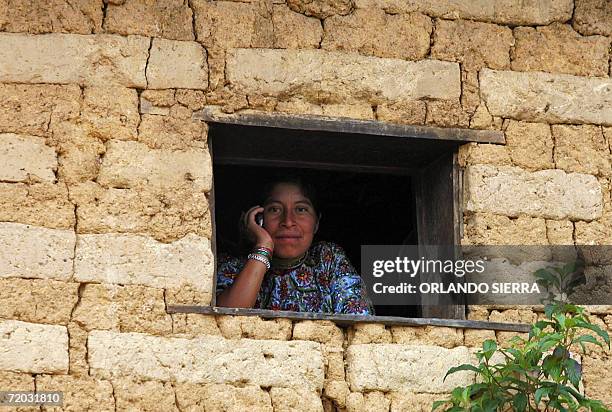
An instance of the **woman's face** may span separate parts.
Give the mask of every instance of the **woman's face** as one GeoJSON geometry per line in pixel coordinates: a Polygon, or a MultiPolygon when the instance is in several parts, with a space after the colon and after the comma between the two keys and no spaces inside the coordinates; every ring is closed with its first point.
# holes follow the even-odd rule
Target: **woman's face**
{"type": "Polygon", "coordinates": [[[271,236],[274,242],[274,256],[287,259],[299,257],[307,251],[311,244],[316,230],[317,218],[313,205],[308,198],[304,196],[298,186],[288,183],[280,183],[275,185],[264,205],[264,227],[271,236]]]}

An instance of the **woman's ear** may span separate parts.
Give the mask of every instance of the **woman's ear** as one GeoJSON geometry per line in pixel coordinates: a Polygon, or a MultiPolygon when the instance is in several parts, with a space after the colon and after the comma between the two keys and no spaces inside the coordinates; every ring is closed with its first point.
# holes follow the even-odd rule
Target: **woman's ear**
{"type": "Polygon", "coordinates": [[[319,224],[322,217],[322,215],[320,212],[318,215],[317,221],[315,225],[314,232],[316,234],[319,228],[319,224]]]}

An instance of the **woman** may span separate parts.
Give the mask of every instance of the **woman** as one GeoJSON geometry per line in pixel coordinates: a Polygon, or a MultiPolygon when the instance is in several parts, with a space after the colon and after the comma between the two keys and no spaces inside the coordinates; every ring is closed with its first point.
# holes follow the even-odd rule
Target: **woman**
{"type": "Polygon", "coordinates": [[[372,315],[372,308],[361,279],[340,247],[330,242],[318,242],[313,244],[313,238],[318,229],[319,219],[315,205],[314,192],[296,179],[285,179],[273,183],[265,193],[263,205],[251,208],[244,216],[243,223],[254,247],[246,258],[224,257],[220,259],[217,281],[217,305],[221,306],[309,312],[342,313],[372,315]],[[256,221],[256,215],[263,216],[262,227],[256,221]]]}

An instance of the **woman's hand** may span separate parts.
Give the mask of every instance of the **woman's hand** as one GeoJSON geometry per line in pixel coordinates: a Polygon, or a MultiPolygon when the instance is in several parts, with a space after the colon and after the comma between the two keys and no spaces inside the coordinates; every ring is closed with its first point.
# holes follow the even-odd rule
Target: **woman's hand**
{"type": "Polygon", "coordinates": [[[274,250],[274,243],[269,233],[262,227],[257,224],[255,220],[255,216],[260,213],[263,213],[264,208],[258,205],[249,209],[242,217],[242,224],[246,231],[248,238],[257,246],[262,246],[274,250]]]}

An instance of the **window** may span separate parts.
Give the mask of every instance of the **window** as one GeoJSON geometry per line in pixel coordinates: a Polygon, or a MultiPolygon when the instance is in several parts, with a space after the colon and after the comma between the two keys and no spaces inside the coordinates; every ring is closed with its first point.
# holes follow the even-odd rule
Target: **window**
{"type": "MultiPolygon", "coordinates": [[[[201,118],[209,124],[209,143],[213,157],[214,183],[213,203],[215,252],[231,249],[237,242],[237,218],[242,210],[249,208],[258,186],[254,179],[276,173],[280,167],[301,174],[316,185],[325,206],[319,235],[322,239],[335,241],[342,246],[358,269],[360,244],[458,245],[461,237],[461,173],[457,160],[457,148],[468,141],[504,143],[503,133],[495,131],[480,131],[386,124],[381,122],[272,114],[250,114],[222,115],[203,113],[201,118]]],[[[454,296],[452,305],[440,305],[433,301],[422,301],[419,307],[376,307],[377,321],[384,321],[385,317],[465,319],[465,308],[461,296],[454,296]]],[[[286,312],[277,316],[299,318],[323,318],[327,316],[286,312]]],[[[257,310],[242,311],[252,313],[257,310]]]]}

